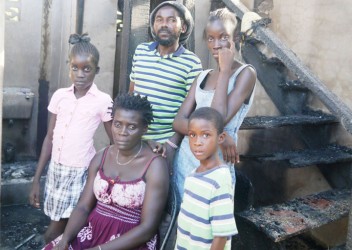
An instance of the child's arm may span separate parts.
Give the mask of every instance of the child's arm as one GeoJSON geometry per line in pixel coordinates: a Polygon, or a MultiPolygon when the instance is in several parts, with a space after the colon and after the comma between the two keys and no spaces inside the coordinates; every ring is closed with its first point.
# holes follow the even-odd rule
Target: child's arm
{"type": "Polygon", "coordinates": [[[164,149],[162,156],[165,157],[166,157],[167,163],[169,169],[169,173],[172,174],[173,172],[173,164],[175,155],[177,148],[173,147],[176,146],[174,145],[179,146],[184,136],[177,132],[175,132],[173,136],[168,139],[170,141],[165,143],[164,144],[164,149]]]}
{"type": "Polygon", "coordinates": [[[111,145],[115,142],[113,142],[112,130],[111,131],[112,125],[112,121],[107,121],[109,122],[104,122],[104,127],[106,132],[108,136],[110,141],[110,145],[111,145]]]}
{"type": "Polygon", "coordinates": [[[56,114],[50,113],[50,119],[49,121],[47,133],[42,145],[41,153],[38,162],[35,174],[33,180],[32,186],[29,197],[29,201],[32,206],[39,208],[40,206],[40,179],[44,169],[47,163],[50,158],[52,152],[52,148],[53,132],[55,127],[56,121],[56,114]]]}
{"type": "Polygon", "coordinates": [[[223,250],[227,241],[227,237],[214,237],[210,250],[223,250]]]}
{"type": "Polygon", "coordinates": [[[228,168],[222,168],[214,172],[214,178],[212,178],[219,186],[212,191],[211,200],[209,206],[209,215],[213,237],[211,249],[223,249],[226,244],[227,238],[238,233],[238,232],[234,216],[234,203],[233,199],[234,191],[232,180],[230,172],[228,168]]]}
{"type": "Polygon", "coordinates": [[[214,95],[212,102],[211,107],[219,111],[222,115],[226,125],[238,111],[241,106],[249,97],[253,90],[256,80],[256,75],[255,71],[252,67],[248,67],[243,70],[237,77],[235,86],[232,91],[228,95],[228,88],[229,80],[233,72],[232,66],[234,62],[234,53],[235,47],[233,42],[231,42],[231,48],[226,48],[224,47],[219,50],[219,68],[220,70],[214,95]]]}
{"type": "Polygon", "coordinates": [[[100,165],[104,150],[99,151],[93,158],[88,169],[88,178],[82,193],[80,197],[77,205],[74,209],[69,219],[61,240],[57,245],[55,249],[61,249],[60,247],[67,249],[64,247],[68,247],[69,242],[73,239],[84,226],[89,215],[96,203],[96,198],[93,191],[94,181],[100,165]]]}
{"type": "Polygon", "coordinates": [[[226,134],[224,142],[220,144],[220,148],[222,152],[224,162],[230,162],[234,164],[239,163],[240,161],[239,152],[238,154],[236,142],[234,140],[227,132],[224,133],[226,134]]]}
{"type": "Polygon", "coordinates": [[[199,77],[196,77],[185,99],[180,107],[180,108],[174,120],[173,124],[173,128],[174,130],[182,135],[187,135],[188,133],[188,119],[191,114],[195,109],[196,106],[195,95],[197,84],[197,78],[199,77]]]}

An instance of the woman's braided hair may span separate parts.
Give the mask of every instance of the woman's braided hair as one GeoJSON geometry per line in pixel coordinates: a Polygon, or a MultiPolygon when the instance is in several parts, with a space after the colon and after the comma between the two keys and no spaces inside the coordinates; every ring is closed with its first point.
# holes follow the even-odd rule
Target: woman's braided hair
{"type": "Polygon", "coordinates": [[[115,112],[117,109],[121,109],[135,111],[140,112],[143,120],[144,125],[149,125],[153,121],[153,117],[152,106],[148,100],[147,97],[143,97],[137,94],[137,95],[130,93],[126,93],[122,94],[118,94],[114,100],[112,111],[112,117],[114,117],[115,112]]]}

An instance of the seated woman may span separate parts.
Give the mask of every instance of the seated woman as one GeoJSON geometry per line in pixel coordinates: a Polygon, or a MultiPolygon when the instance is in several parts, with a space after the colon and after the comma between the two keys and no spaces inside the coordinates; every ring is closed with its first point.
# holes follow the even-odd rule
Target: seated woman
{"type": "Polygon", "coordinates": [[[151,106],[147,99],[129,94],[123,94],[115,98],[112,112],[113,120],[112,131],[114,144],[98,152],[92,160],[89,169],[88,179],[77,206],[73,211],[63,234],[44,248],[45,250],[50,249],[89,249],[94,250],[121,249],[158,249],[158,241],[157,232],[163,210],[167,199],[169,183],[168,170],[165,159],[154,154],[149,146],[141,139],[153,117],[151,106]]]}

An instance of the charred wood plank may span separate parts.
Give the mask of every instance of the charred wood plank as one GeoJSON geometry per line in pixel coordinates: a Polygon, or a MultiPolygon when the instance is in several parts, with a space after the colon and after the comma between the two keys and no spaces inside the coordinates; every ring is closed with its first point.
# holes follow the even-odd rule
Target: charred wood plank
{"type": "Polygon", "coordinates": [[[253,129],[263,129],[281,127],[287,126],[302,125],[320,125],[324,124],[337,123],[338,121],[333,115],[326,114],[319,112],[320,113],[304,114],[295,115],[279,116],[262,116],[246,117],[241,125],[240,129],[244,130],[253,129]]]}
{"type": "MultiPolygon", "coordinates": [[[[187,40],[185,46],[187,49],[194,52],[195,50],[195,29],[193,29],[191,34],[190,36],[187,40]]],[[[195,1],[193,0],[183,0],[183,3],[186,8],[190,11],[192,15],[194,20],[195,20],[195,1]]]]}
{"type": "Polygon", "coordinates": [[[350,190],[346,189],[339,190],[335,189],[324,192],[303,197],[294,199],[285,203],[268,206],[246,211],[236,214],[236,221],[238,217],[241,223],[249,223],[276,243],[294,236],[337,220],[347,216],[350,209],[350,204],[349,200],[350,196],[350,190]]]}
{"type": "Polygon", "coordinates": [[[282,83],[286,81],[286,71],[282,67],[282,65],[268,61],[266,56],[259,51],[256,46],[250,43],[246,43],[242,48],[242,56],[246,62],[252,64],[255,68],[257,72],[258,79],[275,106],[279,110],[281,114],[288,115],[302,113],[306,106],[307,100],[307,93],[301,91],[288,91],[281,87],[282,83]]]}
{"type": "Polygon", "coordinates": [[[295,90],[306,91],[309,89],[299,80],[287,80],[283,83],[279,84],[280,87],[285,90],[295,90]]]}
{"type": "MultiPolygon", "coordinates": [[[[320,99],[332,113],[338,117],[345,128],[350,133],[352,133],[352,110],[344,103],[331,91],[327,87],[321,80],[312,73],[308,67],[304,65],[302,61],[296,56],[294,52],[290,49],[269,29],[263,26],[258,26],[254,31],[255,37],[266,45],[285,65],[289,69],[298,77],[298,79],[320,99]]],[[[249,11],[240,1],[228,0],[223,0],[229,9],[233,11],[241,20],[244,14],[249,11]]]]}
{"type": "MultiPolygon", "coordinates": [[[[324,147],[319,148],[315,149],[308,149],[280,152],[273,153],[272,155],[261,156],[257,156],[257,159],[261,161],[284,161],[288,163],[290,168],[296,168],[315,165],[320,164],[330,164],[335,163],[348,162],[352,161],[352,149],[339,145],[331,144],[324,147]]],[[[246,156],[240,156],[243,158],[254,157],[248,155],[246,156]]]]}
{"type": "MultiPolygon", "coordinates": [[[[278,39],[273,32],[265,27],[258,26],[254,31],[255,37],[262,42],[285,64],[288,69],[295,74],[300,81],[320,99],[331,112],[333,114],[339,119],[346,130],[352,135],[352,110],[344,103],[331,91],[321,82],[321,80],[312,73],[307,66],[305,66],[292,50],[291,50],[278,39]]],[[[248,12],[248,10],[240,1],[228,0],[223,0],[229,9],[235,12],[236,15],[242,20],[244,13],[248,12]]],[[[352,249],[352,211],[349,217],[349,226],[346,245],[348,249],[352,249]]]]}
{"type": "Polygon", "coordinates": [[[351,248],[346,248],[346,245],[344,244],[339,246],[337,246],[329,249],[334,250],[344,250],[349,249],[351,248]]]}
{"type": "Polygon", "coordinates": [[[150,2],[149,0],[136,0],[134,1],[124,1],[123,20],[123,24],[122,37],[125,39],[122,39],[120,60],[121,66],[120,65],[119,88],[119,93],[123,93],[128,92],[129,86],[129,75],[131,71],[133,55],[138,44],[152,40],[148,32],[149,24],[150,2]]]}

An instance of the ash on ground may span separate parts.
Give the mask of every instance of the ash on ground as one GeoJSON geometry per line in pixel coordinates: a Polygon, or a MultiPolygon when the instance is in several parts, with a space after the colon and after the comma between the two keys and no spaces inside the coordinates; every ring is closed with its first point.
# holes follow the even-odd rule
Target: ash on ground
{"type": "Polygon", "coordinates": [[[7,250],[11,250],[15,249],[22,250],[37,250],[41,249],[44,245],[43,235],[46,230],[50,220],[43,212],[41,209],[34,208],[29,205],[12,205],[10,206],[2,206],[1,209],[0,246],[0,249],[7,250]],[[31,240],[25,241],[30,238],[31,240]]]}

